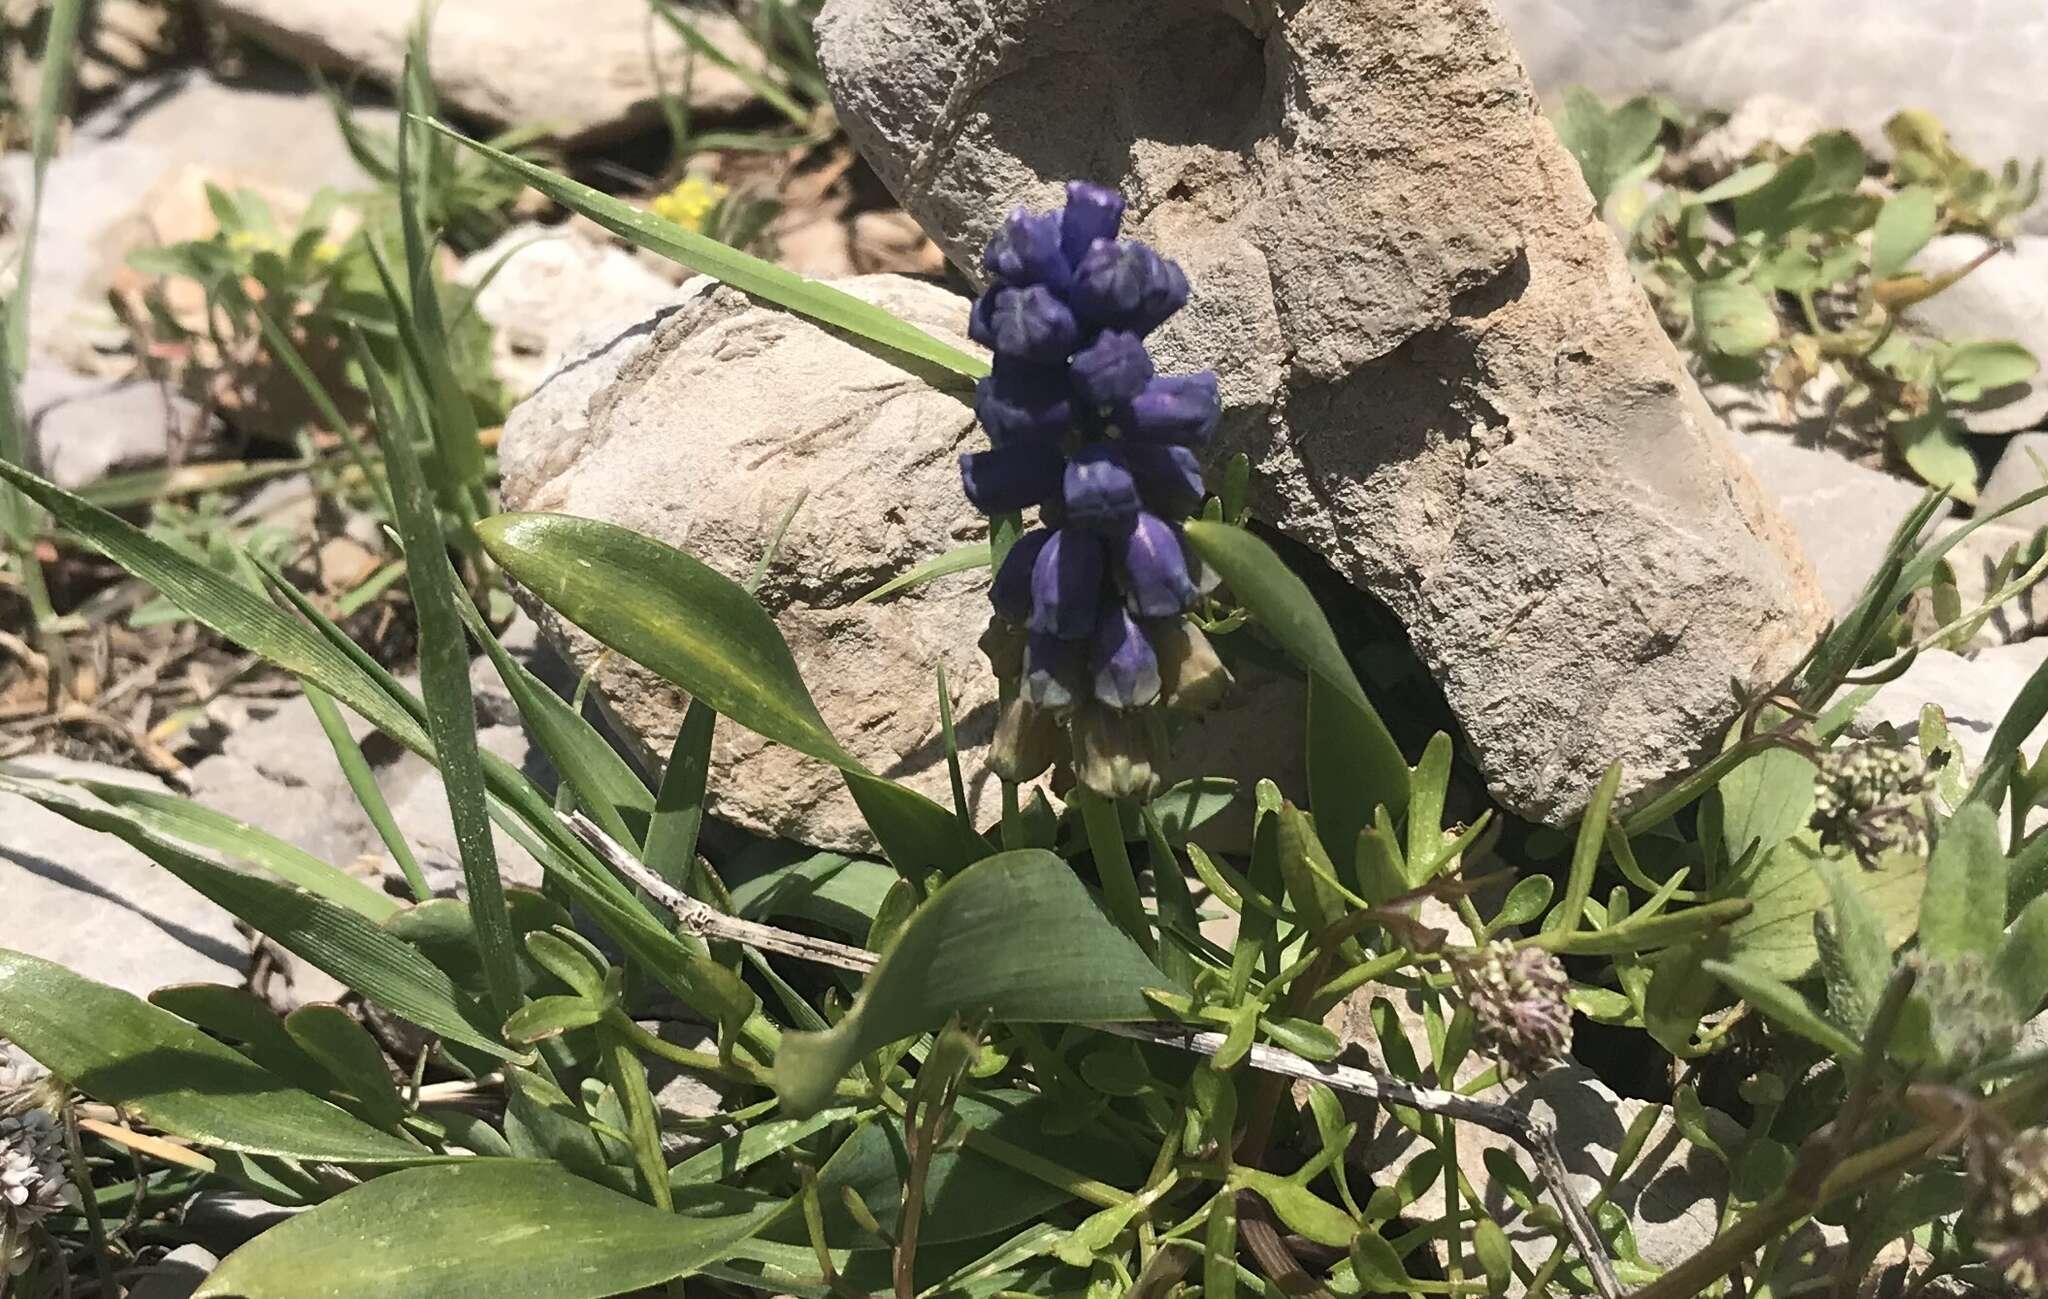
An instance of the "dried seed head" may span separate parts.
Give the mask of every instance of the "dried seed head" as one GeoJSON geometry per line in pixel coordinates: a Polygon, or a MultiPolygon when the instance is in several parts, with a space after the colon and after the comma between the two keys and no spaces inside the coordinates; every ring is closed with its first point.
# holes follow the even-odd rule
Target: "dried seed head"
{"type": "Polygon", "coordinates": [[[1920,756],[1886,740],[1874,738],[1854,742],[1825,752],[1820,763],[1811,827],[1818,832],[1823,845],[1848,849],[1867,867],[1888,849],[1920,850],[1925,842],[1924,799],[1931,785],[1928,770],[1920,756]]]}
{"type": "Polygon", "coordinates": [[[79,1205],[81,1198],[67,1175],[62,1128],[46,1109],[32,1109],[0,1120],[0,1271],[9,1276],[24,1273],[30,1260],[29,1235],[46,1217],[79,1205]]]}
{"type": "Polygon", "coordinates": [[[2048,1295],[2048,1132],[2033,1128],[2007,1137],[1981,1132],[1972,1137],[1967,1164],[1970,1176],[1970,1221],[1990,1262],[2012,1286],[2027,1294],[2048,1295]]]}
{"type": "Polygon", "coordinates": [[[1499,940],[1476,952],[1453,958],[1454,975],[1474,1014],[1479,1044],[1497,1058],[1506,1073],[1534,1073],[1560,1061],[1568,1052],[1572,1042],[1571,1013],[1566,997],[1570,982],[1558,958],[1544,950],[1499,940]]]}

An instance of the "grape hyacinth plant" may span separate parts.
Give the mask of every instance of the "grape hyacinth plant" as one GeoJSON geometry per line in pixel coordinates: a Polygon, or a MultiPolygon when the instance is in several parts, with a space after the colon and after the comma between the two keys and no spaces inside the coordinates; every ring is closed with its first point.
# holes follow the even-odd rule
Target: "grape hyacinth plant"
{"type": "Polygon", "coordinates": [[[1112,799],[1147,793],[1154,787],[1155,707],[1197,712],[1213,704],[1229,686],[1230,676],[1189,613],[1214,584],[1185,546],[1179,525],[1200,507],[1206,492],[1198,453],[1212,437],[1220,412],[1216,374],[1158,375],[1144,339],[1186,304],[1191,288],[1181,268],[1138,240],[1118,239],[1126,200],[1115,190],[1075,180],[1060,212],[1013,211],[989,241],[983,261],[992,281],[970,315],[970,335],[994,351],[993,372],[978,385],[975,409],[994,446],[961,457],[964,491],[976,508],[991,516],[1037,508],[1039,525],[1016,541],[996,573],[991,596],[996,612],[986,644],[997,673],[1015,688],[999,722],[991,762],[1006,780],[1029,781],[1060,760],[1060,729],[1071,732],[1074,776],[1089,790],[1112,799]]]}

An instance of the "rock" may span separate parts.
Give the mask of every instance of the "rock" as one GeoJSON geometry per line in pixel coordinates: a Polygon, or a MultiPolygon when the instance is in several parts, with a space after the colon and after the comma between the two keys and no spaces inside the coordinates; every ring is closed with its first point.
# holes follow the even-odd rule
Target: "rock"
{"type": "Polygon", "coordinates": [[[1835,619],[1844,619],[1882,563],[1887,546],[1900,521],[1919,503],[1925,491],[1921,486],[1881,470],[1864,467],[1832,453],[1801,446],[1784,437],[1758,433],[1735,437],[1735,442],[1765,490],[1773,496],[1802,543],[1835,619]]]}
{"type": "MultiPolygon", "coordinates": [[[[1979,513],[1987,513],[2001,509],[2028,493],[2048,485],[2048,431],[2022,433],[2009,441],[1980,493],[1979,513]]],[[[2003,516],[1999,524],[2030,533],[2048,525],[2048,497],[2003,516]]]]}
{"type": "Polygon", "coordinates": [[[185,1244],[174,1249],[155,1264],[141,1273],[128,1293],[130,1299],[188,1299],[219,1264],[220,1258],[198,1244],[185,1244]]]}
{"type": "Polygon", "coordinates": [[[191,453],[210,431],[210,420],[192,401],[152,380],[101,381],[86,378],[47,363],[34,363],[24,375],[21,392],[28,423],[32,462],[57,485],[76,491],[118,471],[156,467],[191,453]]]}
{"type": "Polygon", "coordinates": [[[1692,166],[1714,176],[1730,174],[1766,148],[1786,153],[1795,152],[1815,135],[1830,129],[1831,124],[1805,104],[1778,94],[1759,94],[1745,101],[1724,123],[1703,135],[1689,150],[1692,166]]]}
{"type": "MultiPolygon", "coordinates": [[[[141,996],[165,984],[187,982],[242,983],[248,972],[251,946],[232,916],[114,836],[80,826],[24,800],[0,794],[0,823],[8,827],[0,846],[0,897],[6,898],[6,946],[64,965],[83,976],[141,996]]],[[[124,769],[38,756],[13,764],[36,774],[82,777],[161,789],[155,781],[124,769]]]]}
{"type": "MultiPolygon", "coordinates": [[[[138,245],[132,231],[149,225],[150,209],[139,204],[162,184],[194,167],[291,192],[310,194],[323,187],[362,189],[371,183],[350,155],[325,100],[302,85],[281,79],[222,82],[192,70],[137,81],[78,121],[47,174],[36,257],[28,334],[36,351],[89,370],[98,347],[125,344],[127,336],[105,305],[106,292],[125,252],[138,245]]],[[[0,161],[0,179],[22,194],[28,191],[29,158],[13,152],[0,161]]],[[[368,112],[364,124],[381,126],[391,120],[389,112],[368,112]]]]}
{"type": "Polygon", "coordinates": [[[945,266],[944,256],[909,214],[899,210],[861,212],[853,218],[851,254],[855,268],[861,273],[896,273],[937,277],[943,274],[945,266]]]}
{"type": "Polygon", "coordinates": [[[514,227],[489,247],[466,259],[457,278],[472,287],[493,275],[476,297],[477,312],[494,327],[493,360],[495,374],[515,399],[531,394],[552,362],[585,330],[597,322],[639,319],[676,296],[676,285],[609,239],[593,237],[577,225],[551,227],[530,223],[514,227]]]}
{"type": "MultiPolygon", "coordinates": [[[[983,443],[958,386],[940,387],[813,324],[702,280],[685,287],[682,302],[614,337],[572,351],[530,400],[511,413],[499,453],[507,509],[556,511],[609,521],[681,547],[735,580],[745,581],[791,503],[802,497],[762,591],[829,726],[862,762],[945,803],[951,798],[937,722],[936,670],[944,665],[970,797],[982,824],[997,815],[1000,787],[983,763],[995,716],[995,685],[976,644],[989,619],[984,576],[957,575],[877,605],[851,603],[888,579],[986,532],[960,491],[956,456],[983,443]]],[[[835,770],[721,722],[714,743],[709,810],[748,831],[844,851],[871,851],[874,843],[835,770]]],[[[1265,775],[1299,789],[1301,689],[1268,678],[1249,682],[1231,707],[1188,728],[1178,750],[1186,774],[1265,775]]],[[[651,768],[666,760],[682,715],[678,691],[614,655],[596,673],[603,707],[651,768]]],[[[964,347],[965,301],[941,288],[889,275],[846,280],[840,286],[964,347]]],[[[581,670],[597,660],[595,642],[528,598],[544,634],[581,670]]]]}
{"type": "Polygon", "coordinates": [[[1770,681],[1800,658],[1827,613],[1804,559],[1715,426],[1546,122],[1503,31],[1480,0],[1306,6],[1232,0],[1057,0],[999,11],[965,0],[829,0],[819,20],[821,58],[843,124],[899,200],[970,277],[988,233],[1014,205],[1051,206],[1070,175],[1120,185],[1133,199],[1132,230],[1182,262],[1196,287],[1194,302],[1154,338],[1162,370],[1219,369],[1227,408],[1223,444],[1254,459],[1254,510],[1390,606],[1442,688],[1499,800],[1520,815],[1551,822],[1573,819],[1610,761],[1623,762],[1629,795],[1686,767],[1734,713],[1728,683],[1770,681]]]}
{"type": "MultiPolygon", "coordinates": [[[[2036,639],[1981,650],[1967,657],[1944,650],[1923,651],[1901,677],[1880,687],[1858,716],[1867,725],[1889,723],[1907,738],[1916,735],[1923,706],[1931,703],[1941,708],[1967,768],[1974,771],[1984,760],[1995,730],[2033,674],[2048,661],[2048,639],[2036,639]]],[[[2037,753],[2048,738],[2048,723],[2041,724],[2020,745],[2027,754],[2037,753]]]]}
{"type": "MultiPolygon", "coordinates": [[[[1905,106],[1930,110],[1943,120],[1961,150],[1994,170],[2009,157],[2031,161],[2048,147],[2041,130],[2045,101],[2038,72],[2038,52],[2048,40],[2048,13],[2034,0],[1978,0],[1966,5],[1928,5],[1922,0],[1848,0],[1822,5],[1797,0],[1497,0],[1497,6],[1545,94],[1579,83],[1611,96],[1662,91],[1697,107],[1733,108],[1757,94],[1792,92],[1832,126],[1845,127],[1881,147],[1883,122],[1905,106]]],[[[2048,210],[2035,210],[2032,229],[2048,231],[2048,210]]]]}
{"type": "MultiPolygon", "coordinates": [[[[643,0],[445,0],[433,9],[429,57],[436,92],[447,108],[504,126],[543,126],[572,148],[599,145],[660,124],[663,91],[686,93],[693,111],[731,114],[754,100],[741,77],[705,57],[692,58],[682,38],[652,15],[643,0]]],[[[402,72],[408,36],[421,17],[413,0],[357,0],[345,6],[307,4],[300,0],[212,0],[212,8],[231,28],[301,60],[395,84],[402,72]]],[[[762,55],[739,20],[720,8],[697,4],[677,7],[693,28],[726,58],[751,69],[761,68],[762,55]]]]}
{"type": "MultiPolygon", "coordinates": [[[[1952,343],[2009,338],[2028,348],[2037,358],[2048,362],[2048,236],[2017,238],[2010,251],[1995,257],[1910,312],[1911,322],[1952,343]]],[[[2032,380],[1988,395],[1986,400],[1960,411],[1964,424],[1975,434],[2007,433],[2036,428],[2048,422],[2048,376],[2038,372],[2032,380]]],[[[1988,245],[1976,236],[1944,236],[1930,243],[1914,264],[1914,269],[1930,276],[1959,269],[1980,255],[1988,245]]]]}
{"type": "MultiPolygon", "coordinates": [[[[377,879],[394,895],[411,897],[401,872],[360,807],[311,708],[302,696],[291,696],[231,730],[221,752],[196,764],[190,772],[194,795],[202,803],[273,834],[326,861],[377,879]]],[[[343,710],[394,816],[434,893],[446,896],[459,890],[462,880],[460,858],[439,775],[426,760],[403,750],[343,710]]],[[[479,659],[474,672],[481,746],[514,765],[553,780],[487,661],[479,659]]],[[[531,855],[499,831],[492,837],[502,876],[510,884],[538,885],[544,872],[531,855]]],[[[507,632],[507,648],[526,656],[539,654],[529,623],[522,632],[507,632]]],[[[332,992],[314,978],[293,993],[332,992]]]]}

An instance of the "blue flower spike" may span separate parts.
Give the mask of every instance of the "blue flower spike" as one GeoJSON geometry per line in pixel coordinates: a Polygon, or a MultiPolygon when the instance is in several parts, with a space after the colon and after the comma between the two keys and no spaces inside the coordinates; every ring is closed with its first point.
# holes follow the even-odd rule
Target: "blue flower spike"
{"type": "Polygon", "coordinates": [[[994,619],[982,645],[998,674],[1017,683],[998,721],[989,764],[1007,781],[1029,781],[1057,762],[1086,788],[1111,799],[1145,794],[1157,788],[1152,745],[1163,733],[1149,710],[1196,711],[1213,705],[1230,686],[1230,674],[1189,616],[1213,588],[1213,578],[1191,557],[1179,524],[1199,511],[1206,492],[1198,453],[1213,440],[1221,409],[1216,374],[1159,375],[1145,340],[1189,301],[1189,282],[1181,267],[1138,240],[1121,238],[1127,202],[1115,189],[1077,180],[1067,185],[1065,208],[1053,213],[1013,212],[998,226],[983,255],[990,282],[969,316],[969,334],[995,354],[991,373],[976,386],[974,410],[994,446],[961,457],[962,486],[976,509],[993,516],[1038,508],[1040,525],[1015,542],[991,584],[994,619]]]}

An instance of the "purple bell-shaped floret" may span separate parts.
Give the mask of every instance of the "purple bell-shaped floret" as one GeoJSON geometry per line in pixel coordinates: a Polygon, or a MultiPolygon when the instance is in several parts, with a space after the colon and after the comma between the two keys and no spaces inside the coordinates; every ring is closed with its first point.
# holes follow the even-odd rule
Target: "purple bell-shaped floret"
{"type": "Polygon", "coordinates": [[[1057,445],[1044,442],[1019,442],[979,452],[965,454],[960,457],[963,488],[971,503],[985,515],[1021,510],[1060,490],[1065,462],[1057,445]]]}
{"type": "Polygon", "coordinates": [[[1063,528],[1053,532],[1035,559],[1032,577],[1032,609],[1027,625],[1030,631],[1067,640],[1084,640],[1092,631],[1103,585],[1105,558],[1101,539],[1081,529],[1063,528]]]}
{"type": "Polygon", "coordinates": [[[1115,423],[1127,438],[1147,442],[1169,443],[1190,447],[1206,446],[1217,424],[1220,412],[1217,378],[1213,371],[1192,374],[1154,377],[1141,392],[1115,412],[1115,423]]]}
{"type": "Polygon", "coordinates": [[[1057,213],[1036,214],[1020,208],[1009,216],[990,239],[984,254],[984,266],[995,277],[1014,288],[1042,284],[1057,291],[1066,288],[1075,258],[1063,252],[1064,222],[1057,213]]]}
{"type": "Polygon", "coordinates": [[[1135,620],[1120,606],[1112,605],[1102,610],[1090,648],[1094,698],[1110,708],[1127,709],[1145,706],[1158,699],[1161,683],[1155,651],[1135,620]]]}
{"type": "Polygon", "coordinates": [[[1121,541],[1117,555],[1119,584],[1130,610],[1142,618],[1162,618],[1180,614],[1197,599],[1197,589],[1189,573],[1177,529],[1154,514],[1140,513],[1129,533],[1121,541]]]}
{"type": "Polygon", "coordinates": [[[1154,376],[1154,362],[1136,334],[1106,329],[1091,343],[1073,356],[1069,369],[1074,388],[1084,403],[1097,409],[1117,406],[1138,396],[1154,376]]]}
{"type": "Polygon", "coordinates": [[[1066,188],[1067,202],[1061,217],[1061,248],[1068,265],[1078,265],[1096,241],[1115,241],[1126,206],[1124,196],[1117,190],[1084,181],[1071,181],[1066,188]]]}
{"type": "Polygon", "coordinates": [[[1122,533],[1136,516],[1141,505],[1139,485],[1124,462],[1123,449],[1108,443],[1094,443],[1082,448],[1066,463],[1062,494],[1065,522],[1108,534],[1122,533]]]}

